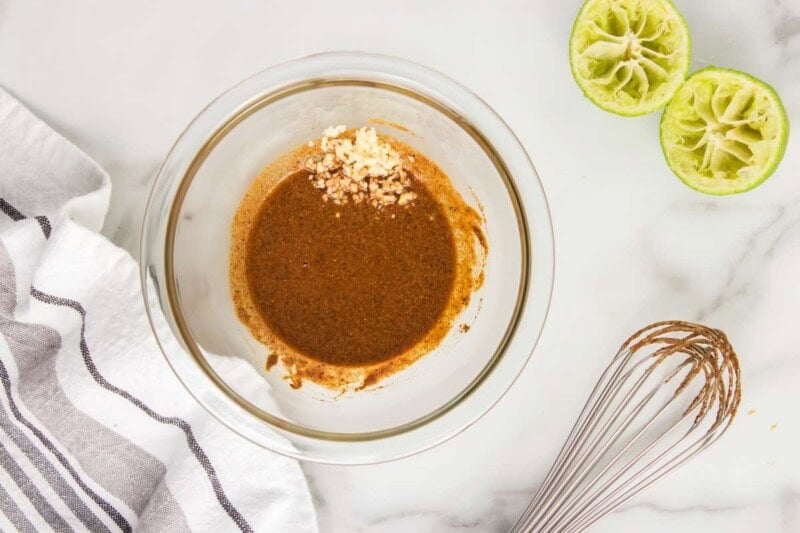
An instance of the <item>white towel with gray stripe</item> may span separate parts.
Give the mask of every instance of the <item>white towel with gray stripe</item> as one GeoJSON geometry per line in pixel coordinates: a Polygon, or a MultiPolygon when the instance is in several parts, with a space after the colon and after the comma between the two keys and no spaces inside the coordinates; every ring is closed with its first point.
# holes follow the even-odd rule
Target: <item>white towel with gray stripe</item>
{"type": "Polygon", "coordinates": [[[297,462],[256,447],[225,428],[197,405],[173,375],[153,340],[143,307],[136,264],[128,254],[98,235],[109,203],[110,179],[98,165],[0,89],[0,531],[238,531],[317,532],[316,519],[306,481],[297,462]]]}

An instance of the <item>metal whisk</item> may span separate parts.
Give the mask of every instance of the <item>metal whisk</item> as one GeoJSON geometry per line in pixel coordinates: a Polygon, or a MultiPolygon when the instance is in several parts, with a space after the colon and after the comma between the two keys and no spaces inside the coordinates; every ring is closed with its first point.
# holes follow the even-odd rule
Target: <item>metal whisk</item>
{"type": "Polygon", "coordinates": [[[554,464],[533,500],[511,532],[575,532],[584,530],[630,498],[705,449],[723,434],[734,418],[741,399],[740,372],[737,356],[723,332],[693,323],[673,321],[653,324],[639,331],[625,341],[594,389],[554,464]]]}

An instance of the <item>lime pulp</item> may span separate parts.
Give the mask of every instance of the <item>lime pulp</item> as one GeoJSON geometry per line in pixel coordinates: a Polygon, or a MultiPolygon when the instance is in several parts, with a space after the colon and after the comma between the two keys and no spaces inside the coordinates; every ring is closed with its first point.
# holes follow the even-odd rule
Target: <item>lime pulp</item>
{"type": "Polygon", "coordinates": [[[600,108],[621,115],[631,116],[647,114],[665,106],[685,80],[689,68],[691,43],[687,24],[681,14],[669,0],[586,0],[575,21],[570,40],[570,60],[573,76],[585,95],[600,108]]]}
{"type": "Polygon", "coordinates": [[[661,146],[669,167],[687,185],[702,192],[719,195],[743,192],[752,189],[767,179],[774,171],[783,157],[788,139],[789,124],[785,110],[777,93],[767,84],[747,74],[729,69],[710,67],[694,73],[680,89],[664,111],[660,127],[661,146]]]}

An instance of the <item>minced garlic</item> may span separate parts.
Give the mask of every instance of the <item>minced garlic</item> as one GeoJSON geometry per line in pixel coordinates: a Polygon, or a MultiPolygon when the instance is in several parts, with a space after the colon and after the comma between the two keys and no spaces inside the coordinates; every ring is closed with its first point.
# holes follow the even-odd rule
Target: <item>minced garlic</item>
{"type": "Polygon", "coordinates": [[[310,173],[309,177],[315,187],[324,190],[323,199],[341,206],[351,200],[357,204],[366,201],[376,208],[397,204],[402,206],[410,203],[418,196],[411,190],[412,180],[404,166],[402,156],[388,143],[379,138],[375,129],[365,127],[355,130],[355,135],[343,135],[348,131],[344,125],[327,127],[319,144],[323,155],[308,158],[305,163],[305,167],[310,173]]]}

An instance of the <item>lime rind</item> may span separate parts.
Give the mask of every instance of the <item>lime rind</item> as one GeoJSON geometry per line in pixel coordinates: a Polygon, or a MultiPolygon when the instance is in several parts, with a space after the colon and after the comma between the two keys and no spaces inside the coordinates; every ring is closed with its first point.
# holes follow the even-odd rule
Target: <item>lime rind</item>
{"type": "Polygon", "coordinates": [[[693,74],[679,90],[665,110],[661,118],[660,135],[661,146],[670,169],[689,187],[708,194],[723,195],[745,192],[763,183],[775,170],[782,159],[788,142],[789,124],[785,109],[777,93],[767,84],[745,73],[729,69],[708,67],[693,74]]]}
{"type": "Polygon", "coordinates": [[[584,94],[601,109],[624,116],[636,116],[650,113],[666,105],[685,79],[689,68],[691,52],[691,41],[686,21],[670,0],[586,0],[576,18],[570,39],[570,62],[573,75],[584,94]]]}

